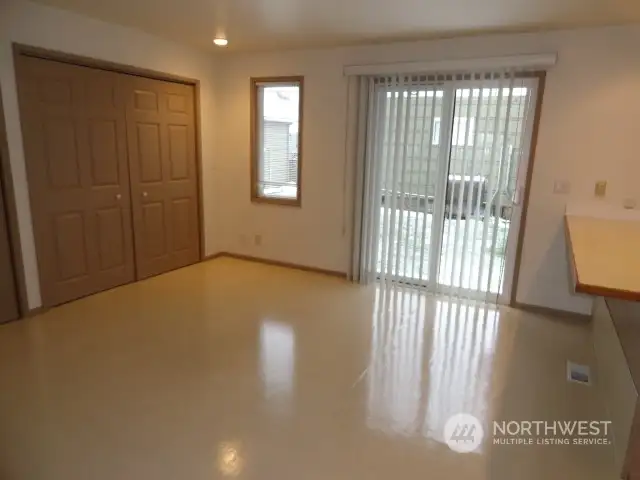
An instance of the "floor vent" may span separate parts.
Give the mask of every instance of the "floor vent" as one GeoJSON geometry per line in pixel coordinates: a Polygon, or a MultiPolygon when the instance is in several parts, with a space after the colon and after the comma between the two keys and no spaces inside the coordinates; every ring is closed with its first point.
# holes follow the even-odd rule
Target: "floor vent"
{"type": "Polygon", "coordinates": [[[590,370],[589,366],[577,364],[569,361],[567,364],[567,377],[568,381],[582,384],[587,385],[591,385],[591,381],[590,370]]]}

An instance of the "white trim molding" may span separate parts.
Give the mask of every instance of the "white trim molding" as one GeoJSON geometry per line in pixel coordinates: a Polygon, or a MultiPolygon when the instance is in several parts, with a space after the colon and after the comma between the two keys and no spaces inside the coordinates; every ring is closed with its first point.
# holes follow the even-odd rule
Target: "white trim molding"
{"type": "Polygon", "coordinates": [[[524,69],[528,70],[541,69],[546,70],[554,66],[557,62],[557,53],[542,54],[520,55],[496,57],[427,61],[361,65],[348,65],[344,67],[344,76],[408,73],[453,73],[465,71],[482,71],[504,69],[524,69]]]}

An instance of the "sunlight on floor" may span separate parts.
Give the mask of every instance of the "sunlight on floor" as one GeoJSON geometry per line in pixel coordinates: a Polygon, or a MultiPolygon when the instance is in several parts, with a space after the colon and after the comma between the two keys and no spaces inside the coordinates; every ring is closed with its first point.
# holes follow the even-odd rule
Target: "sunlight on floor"
{"type": "Polygon", "coordinates": [[[372,333],[372,357],[369,375],[369,425],[387,432],[411,436],[419,435],[443,442],[444,420],[461,411],[471,414],[488,423],[487,405],[483,400],[490,391],[500,314],[496,307],[480,304],[436,300],[433,324],[425,321],[431,299],[419,290],[386,289],[378,288],[376,292],[374,318],[372,333]],[[422,403],[423,391],[429,401],[422,403]]]}

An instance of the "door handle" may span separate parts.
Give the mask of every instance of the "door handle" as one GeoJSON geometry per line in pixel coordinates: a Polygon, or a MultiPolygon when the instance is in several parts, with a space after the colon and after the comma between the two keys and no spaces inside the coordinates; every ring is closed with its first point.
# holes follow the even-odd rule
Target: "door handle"
{"type": "Polygon", "coordinates": [[[116,200],[119,201],[121,200],[122,196],[121,194],[116,194],[115,197],[116,200]]]}
{"type": "Polygon", "coordinates": [[[142,193],[142,195],[144,198],[148,197],[148,193],[146,191],[142,193]]]}
{"type": "Polygon", "coordinates": [[[515,191],[512,199],[512,203],[519,206],[522,203],[524,194],[524,187],[517,187],[515,191]]]}

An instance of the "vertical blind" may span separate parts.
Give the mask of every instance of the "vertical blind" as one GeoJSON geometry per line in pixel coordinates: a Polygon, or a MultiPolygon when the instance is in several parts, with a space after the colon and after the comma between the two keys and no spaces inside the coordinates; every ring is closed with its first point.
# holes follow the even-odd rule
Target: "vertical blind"
{"type": "Polygon", "coordinates": [[[487,74],[445,75],[405,75],[361,78],[360,138],[357,170],[356,242],[354,249],[353,277],[365,283],[376,277],[384,282],[393,281],[427,286],[434,290],[479,296],[500,294],[512,213],[518,209],[517,194],[519,166],[528,158],[528,142],[538,79],[530,75],[503,72],[487,74]]]}
{"type": "Polygon", "coordinates": [[[297,184],[297,135],[290,133],[292,122],[288,122],[269,120],[265,119],[263,125],[263,177],[262,181],[264,185],[297,184]]]}

